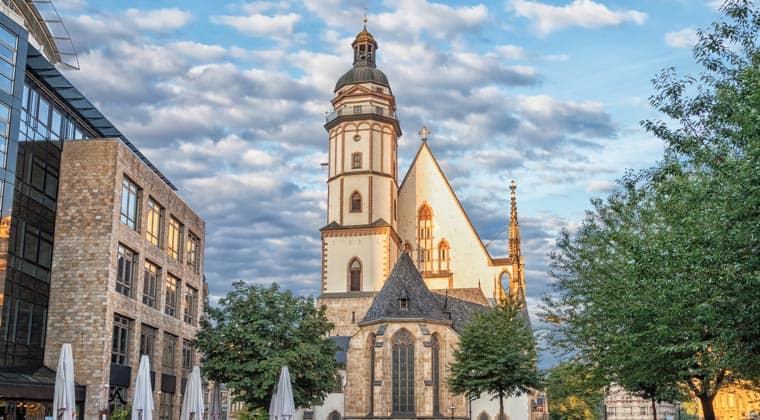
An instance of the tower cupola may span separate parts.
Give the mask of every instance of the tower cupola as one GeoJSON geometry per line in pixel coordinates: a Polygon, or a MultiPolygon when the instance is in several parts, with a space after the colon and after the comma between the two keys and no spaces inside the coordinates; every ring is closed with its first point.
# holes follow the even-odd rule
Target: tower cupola
{"type": "Polygon", "coordinates": [[[354,67],[363,66],[375,67],[375,55],[378,45],[372,34],[367,31],[366,24],[367,20],[365,16],[363,21],[364,23],[363,29],[356,37],[352,44],[354,52],[354,61],[353,63],[354,67]]]}
{"type": "Polygon", "coordinates": [[[370,82],[387,87],[390,92],[390,86],[387,77],[383,72],[376,68],[376,60],[378,45],[374,37],[367,29],[366,24],[367,20],[365,16],[363,21],[364,25],[362,31],[358,33],[351,45],[354,53],[353,67],[340,78],[336,84],[334,91],[336,92],[345,85],[370,82]]]}

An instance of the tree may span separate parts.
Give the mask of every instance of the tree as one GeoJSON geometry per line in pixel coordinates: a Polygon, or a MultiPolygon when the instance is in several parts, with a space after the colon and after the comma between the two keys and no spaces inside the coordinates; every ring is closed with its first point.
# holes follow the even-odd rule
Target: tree
{"type": "Polygon", "coordinates": [[[551,420],[595,420],[600,418],[599,411],[604,395],[604,385],[597,381],[589,367],[576,361],[568,361],[557,364],[546,372],[545,382],[549,408],[549,416],[551,420]]]}
{"type": "Polygon", "coordinates": [[[595,200],[578,232],[562,232],[552,259],[552,275],[555,280],[555,295],[547,298],[547,319],[559,323],[553,340],[572,350],[609,379],[619,382],[628,390],[655,400],[677,398],[678,390],[687,390],[700,400],[706,420],[714,419],[712,401],[719,388],[739,379],[758,379],[760,348],[760,206],[760,59],[759,47],[760,13],[749,1],[731,1],[721,8],[728,19],[699,34],[699,41],[694,50],[696,61],[705,68],[701,76],[679,79],[673,69],[666,70],[655,81],[656,94],[651,98],[653,105],[677,123],[677,127],[661,121],[646,121],[643,126],[666,142],[666,153],[661,164],[637,174],[628,174],[619,183],[619,189],[605,201],[595,200]]]}
{"type": "Polygon", "coordinates": [[[504,419],[504,397],[518,396],[539,387],[540,381],[536,367],[537,356],[533,334],[527,319],[527,313],[522,310],[522,305],[515,301],[506,300],[491,309],[476,313],[462,329],[459,346],[454,352],[455,362],[451,364],[450,388],[453,393],[464,394],[469,398],[477,398],[484,392],[499,397],[500,415],[504,419]]]}
{"type": "Polygon", "coordinates": [[[327,337],[332,327],[325,316],[324,307],[317,308],[313,299],[294,296],[290,291],[281,291],[276,283],[269,287],[247,285],[241,281],[233,284],[233,289],[219,301],[218,307],[206,307],[207,319],[202,320],[200,330],[196,336],[195,345],[201,352],[204,375],[212,380],[225,383],[236,392],[236,399],[243,402],[252,410],[262,409],[267,410],[282,366],[288,366],[293,384],[294,403],[299,408],[321,403],[336,381],[337,363],[334,358],[336,347],[327,337]]]}

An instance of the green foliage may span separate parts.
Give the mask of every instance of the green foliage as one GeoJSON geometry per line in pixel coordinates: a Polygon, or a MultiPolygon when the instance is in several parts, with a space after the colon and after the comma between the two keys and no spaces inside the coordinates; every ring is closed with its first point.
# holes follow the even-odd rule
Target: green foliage
{"type": "Polygon", "coordinates": [[[600,384],[598,380],[593,376],[593,372],[584,364],[577,362],[562,362],[549,370],[546,374],[545,380],[546,390],[549,406],[549,415],[551,420],[595,420],[600,418],[600,410],[604,394],[604,384],[600,384]]]}
{"type": "Polygon", "coordinates": [[[527,320],[527,313],[521,310],[521,306],[518,302],[504,301],[494,308],[477,313],[464,327],[460,339],[459,347],[454,352],[455,362],[451,364],[451,375],[449,379],[449,385],[452,392],[474,398],[485,392],[499,397],[501,407],[505,397],[517,396],[539,387],[540,381],[536,368],[537,357],[534,338],[527,320]]]}
{"type": "Polygon", "coordinates": [[[705,407],[705,419],[714,419],[711,402],[719,388],[737,379],[760,379],[760,179],[760,12],[748,1],[729,1],[722,9],[727,19],[698,34],[700,41],[694,50],[695,60],[705,68],[699,77],[678,78],[674,69],[665,70],[654,82],[657,92],[651,99],[652,105],[678,124],[647,120],[643,126],[666,142],[666,153],[662,164],[638,174],[628,174],[619,183],[619,189],[606,200],[596,200],[577,232],[562,232],[552,257],[552,270],[557,294],[546,299],[546,319],[559,323],[553,341],[576,353],[597,370],[597,374],[649,399],[674,400],[685,390],[698,397],[705,407]]]}
{"type": "Polygon", "coordinates": [[[293,384],[294,401],[297,407],[304,407],[321,403],[336,381],[337,364],[334,358],[336,347],[327,337],[332,327],[325,316],[324,307],[317,308],[313,299],[294,296],[290,291],[281,291],[276,283],[269,287],[247,285],[243,282],[235,282],[230,292],[219,301],[218,307],[206,307],[208,318],[203,320],[195,342],[202,355],[203,371],[207,378],[226,384],[236,392],[236,399],[243,402],[255,412],[258,408],[267,411],[282,366],[288,366],[293,384]]]}
{"type": "Polygon", "coordinates": [[[115,408],[109,418],[112,420],[130,420],[131,418],[131,409],[128,407],[124,408],[115,408]]]}

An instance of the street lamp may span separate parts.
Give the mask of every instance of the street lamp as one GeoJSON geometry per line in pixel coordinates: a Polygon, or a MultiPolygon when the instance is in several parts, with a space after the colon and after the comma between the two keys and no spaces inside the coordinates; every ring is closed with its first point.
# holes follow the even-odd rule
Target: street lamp
{"type": "Polygon", "coordinates": [[[451,417],[452,420],[453,420],[455,409],[455,405],[454,407],[453,402],[450,407],[451,417]]]}

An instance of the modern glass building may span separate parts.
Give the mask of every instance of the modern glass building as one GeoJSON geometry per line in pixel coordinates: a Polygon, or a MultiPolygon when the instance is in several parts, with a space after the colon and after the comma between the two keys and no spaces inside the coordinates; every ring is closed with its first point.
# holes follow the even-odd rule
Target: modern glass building
{"type": "MultiPolygon", "coordinates": [[[[45,418],[49,413],[55,373],[45,368],[43,364],[57,205],[60,162],[64,140],[96,138],[118,138],[172,189],[172,185],[57,69],[62,66],[77,67],[76,59],[68,37],[50,1],[0,0],[0,419],[19,418],[45,418]]],[[[77,401],[84,401],[84,387],[77,387],[77,401]]]]}

